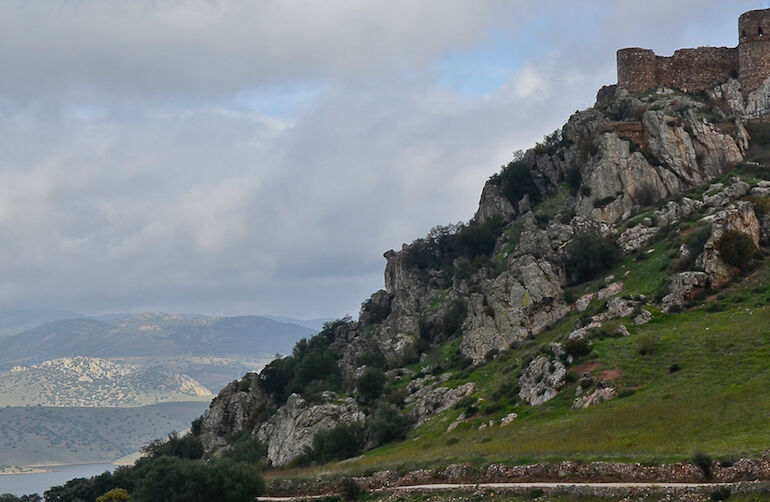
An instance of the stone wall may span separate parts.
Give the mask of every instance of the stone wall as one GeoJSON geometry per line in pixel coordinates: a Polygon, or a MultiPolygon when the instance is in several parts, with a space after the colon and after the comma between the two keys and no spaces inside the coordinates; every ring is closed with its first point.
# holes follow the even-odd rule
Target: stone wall
{"type": "Polygon", "coordinates": [[[720,47],[701,47],[694,49],[679,49],[670,57],[656,56],[652,50],[637,48],[620,49],[617,54],[618,85],[632,92],[638,92],[658,86],[663,86],[681,89],[690,92],[699,92],[732,78],[738,78],[743,93],[748,93],[760,87],[770,75],[770,9],[747,11],[739,19],[739,43],[736,48],[720,47]]]}
{"type": "Polygon", "coordinates": [[[658,86],[663,86],[681,89],[690,92],[698,92],[706,90],[717,84],[739,75],[739,52],[737,48],[726,48],[702,47],[694,49],[681,49],[676,51],[673,56],[668,57],[656,56],[652,50],[635,48],[621,49],[617,53],[618,85],[632,92],[638,92],[658,86]]]}
{"type": "Polygon", "coordinates": [[[656,56],[656,80],[658,85],[680,89],[689,92],[698,92],[706,90],[717,84],[738,76],[738,50],[734,48],[720,47],[722,48],[703,47],[695,49],[679,49],[670,57],[656,56]]]}

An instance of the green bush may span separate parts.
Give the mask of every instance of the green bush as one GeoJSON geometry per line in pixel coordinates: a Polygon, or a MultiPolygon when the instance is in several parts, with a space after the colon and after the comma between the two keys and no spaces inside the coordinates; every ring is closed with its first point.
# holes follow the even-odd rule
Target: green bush
{"type": "Polygon", "coordinates": [[[222,454],[223,458],[228,458],[236,462],[243,462],[251,464],[255,464],[263,460],[267,455],[267,446],[259,441],[256,437],[251,435],[250,431],[244,431],[238,438],[230,442],[231,448],[222,454]]]}
{"type": "Polygon", "coordinates": [[[593,203],[593,207],[596,208],[601,208],[605,207],[616,200],[616,196],[608,196],[601,199],[594,200],[593,203]]]}
{"type": "Polygon", "coordinates": [[[358,400],[363,403],[368,403],[374,401],[379,398],[386,382],[386,377],[382,370],[375,368],[369,368],[356,381],[356,389],[358,396],[358,400]]]}
{"type": "Polygon", "coordinates": [[[731,489],[726,486],[722,486],[711,492],[710,496],[710,500],[717,501],[724,501],[729,499],[731,495],[731,489]]]}
{"type": "Polygon", "coordinates": [[[716,245],[721,257],[724,262],[744,270],[750,265],[751,261],[757,250],[751,237],[747,234],[737,231],[732,230],[724,233],[716,245]]]}
{"type": "Polygon", "coordinates": [[[354,480],[350,478],[344,478],[340,484],[340,494],[343,500],[348,501],[354,501],[359,500],[363,496],[364,492],[358,483],[354,480]]]}
{"type": "Polygon", "coordinates": [[[587,355],[591,352],[592,348],[590,340],[586,337],[574,337],[565,341],[564,346],[566,353],[576,358],[578,358],[587,355]]]}
{"type": "Polygon", "coordinates": [[[532,162],[524,159],[519,159],[511,162],[507,165],[503,167],[499,173],[491,177],[490,181],[500,187],[505,197],[514,205],[520,201],[525,195],[529,195],[530,200],[533,205],[541,201],[542,195],[536,184],[532,175],[532,162]]]}
{"type": "Polygon", "coordinates": [[[354,423],[350,424],[341,424],[331,429],[318,432],[313,438],[311,447],[307,450],[305,455],[308,460],[323,463],[333,460],[341,460],[349,458],[362,453],[365,442],[365,430],[363,424],[359,423],[354,423]]]}
{"type": "Polygon", "coordinates": [[[200,459],[203,455],[203,448],[200,439],[190,434],[180,436],[175,432],[170,432],[166,440],[153,440],[140,450],[146,456],[153,458],[164,456],[170,456],[182,459],[200,459]]]}
{"type": "Polygon", "coordinates": [[[467,315],[467,304],[465,300],[461,298],[458,298],[453,301],[445,313],[443,314],[441,322],[441,331],[450,337],[460,333],[463,324],[467,315]]]}
{"type": "Polygon", "coordinates": [[[385,302],[379,296],[377,292],[361,304],[360,316],[367,318],[368,323],[373,324],[379,324],[389,316],[391,312],[391,302],[389,296],[385,302]],[[378,298],[374,298],[376,294],[378,298]]]}
{"type": "Polygon", "coordinates": [[[406,436],[409,429],[413,423],[413,419],[409,416],[403,414],[394,406],[388,403],[380,402],[375,409],[368,421],[367,426],[368,434],[372,441],[377,445],[384,444],[389,442],[403,440],[406,436]]]}
{"type": "Polygon", "coordinates": [[[639,355],[650,355],[654,353],[657,349],[659,345],[660,341],[660,336],[656,333],[644,333],[638,337],[636,344],[639,355]]]}
{"type": "Polygon", "coordinates": [[[710,480],[712,475],[711,471],[711,467],[712,461],[711,457],[702,452],[699,451],[694,454],[692,459],[693,463],[700,469],[704,477],[708,480],[710,480]]]}
{"type": "Polygon", "coordinates": [[[565,180],[572,196],[577,195],[578,192],[582,183],[582,174],[579,166],[573,166],[567,170],[565,176],[565,180]]]}
{"type": "Polygon", "coordinates": [[[591,233],[586,233],[577,236],[567,245],[563,258],[564,265],[571,283],[576,284],[589,280],[600,272],[610,269],[621,259],[621,252],[616,245],[605,240],[598,235],[591,233]]]}

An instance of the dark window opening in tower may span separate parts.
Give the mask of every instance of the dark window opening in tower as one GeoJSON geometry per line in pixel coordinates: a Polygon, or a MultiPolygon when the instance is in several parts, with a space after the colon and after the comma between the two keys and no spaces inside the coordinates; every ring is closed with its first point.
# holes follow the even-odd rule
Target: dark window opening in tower
{"type": "Polygon", "coordinates": [[[763,37],[763,29],[760,25],[758,28],[758,35],[761,37],[763,37]]]}

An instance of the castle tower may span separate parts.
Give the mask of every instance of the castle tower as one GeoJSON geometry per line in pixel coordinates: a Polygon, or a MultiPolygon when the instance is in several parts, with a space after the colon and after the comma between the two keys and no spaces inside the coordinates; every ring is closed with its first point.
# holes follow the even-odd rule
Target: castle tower
{"type": "Polygon", "coordinates": [[[739,81],[744,92],[749,92],[758,88],[770,74],[770,9],[748,11],[739,17],[739,42],[738,46],[739,56],[739,81]]]}
{"type": "Polygon", "coordinates": [[[625,48],[617,51],[617,63],[618,85],[632,92],[638,92],[657,86],[656,73],[656,56],[653,50],[638,48],[625,48]]]}

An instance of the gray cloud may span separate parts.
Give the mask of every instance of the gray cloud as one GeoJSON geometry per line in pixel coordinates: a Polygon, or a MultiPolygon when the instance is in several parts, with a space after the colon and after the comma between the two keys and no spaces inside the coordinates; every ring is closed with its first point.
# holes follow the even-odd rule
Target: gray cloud
{"type": "Polygon", "coordinates": [[[529,146],[563,123],[574,109],[590,106],[598,86],[614,81],[614,50],[621,45],[645,45],[664,53],[682,45],[705,44],[735,45],[736,16],[755,2],[649,2],[643,8],[632,2],[355,2],[112,2],[98,0],[49,4],[21,2],[0,3],[0,64],[5,70],[0,89],[0,308],[47,306],[93,312],[113,310],[156,310],[234,313],[277,313],[312,317],[354,313],[360,301],[382,285],[383,251],[425,234],[432,226],[471,218],[485,179],[511,158],[511,151],[529,146]],[[447,55],[483,49],[491,34],[503,30],[520,62],[495,73],[509,71],[506,81],[488,94],[468,97],[440,81],[439,63],[447,55]]]}

